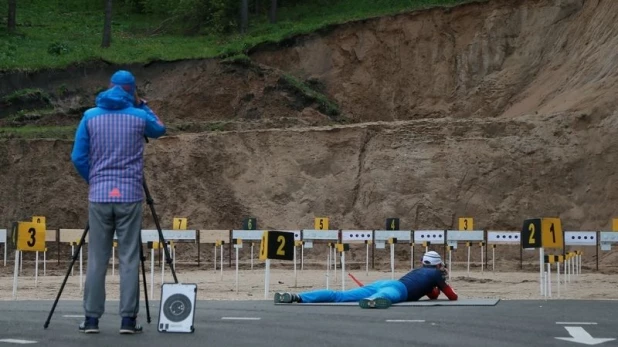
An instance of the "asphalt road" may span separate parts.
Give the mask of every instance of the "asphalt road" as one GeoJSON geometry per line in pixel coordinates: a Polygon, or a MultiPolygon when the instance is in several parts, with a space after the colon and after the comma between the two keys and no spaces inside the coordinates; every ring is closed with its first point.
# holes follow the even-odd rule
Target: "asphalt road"
{"type": "MultiPolygon", "coordinates": [[[[551,300],[547,301],[501,301],[495,306],[392,307],[385,310],[364,310],[354,306],[319,306],[275,305],[270,301],[201,301],[196,304],[195,332],[188,334],[159,333],[156,328],[158,318],[159,302],[150,301],[152,322],[148,325],[145,320],[145,308],[142,302],[140,315],[145,331],[138,335],[119,335],[118,302],[110,302],[106,307],[107,312],[100,322],[101,333],[85,335],[78,332],[77,327],[82,318],[81,301],[60,301],[47,329],[42,328],[52,307],[52,301],[0,301],[0,347],[21,345],[16,340],[37,341],[29,346],[168,346],[172,347],[235,346],[267,347],[274,346],[353,346],[357,347],[398,346],[580,346],[586,345],[556,339],[556,337],[570,337],[569,328],[582,340],[587,333],[593,338],[618,338],[618,301],[579,301],[551,300]]],[[[618,340],[601,342],[598,346],[617,346],[618,340]]]]}

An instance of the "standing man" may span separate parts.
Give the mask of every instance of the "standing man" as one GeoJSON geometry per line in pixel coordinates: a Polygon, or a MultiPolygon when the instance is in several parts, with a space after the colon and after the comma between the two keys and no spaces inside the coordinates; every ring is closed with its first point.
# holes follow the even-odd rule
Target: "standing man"
{"type": "Polygon", "coordinates": [[[396,303],[408,301],[417,301],[426,295],[431,300],[436,300],[442,291],[449,300],[457,300],[458,296],[446,281],[447,271],[438,252],[430,251],[423,255],[421,268],[410,271],[398,280],[381,280],[373,282],[365,286],[344,291],[322,289],[295,294],[291,293],[275,293],[274,303],[295,303],[346,302],[358,302],[361,308],[387,308],[396,303]]]}
{"type": "Polygon", "coordinates": [[[166,133],[166,127],[138,95],[134,76],[128,71],[120,70],[113,74],[109,89],[98,94],[95,107],[86,111],[77,129],[71,159],[79,174],[89,184],[89,225],[88,262],[83,301],[85,321],[80,324],[79,331],[86,333],[99,333],[98,323],[105,310],[105,281],[115,231],[118,239],[120,286],[120,301],[119,314],[122,318],[120,329],[121,334],[139,333],[143,330],[136,320],[139,309],[139,284],[140,238],[142,222],[144,136],[157,139],[166,133]]]}

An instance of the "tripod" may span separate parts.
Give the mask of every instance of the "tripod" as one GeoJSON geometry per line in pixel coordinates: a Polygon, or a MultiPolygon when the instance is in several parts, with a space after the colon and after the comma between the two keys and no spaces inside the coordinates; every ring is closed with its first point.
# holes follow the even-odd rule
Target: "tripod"
{"type": "MultiPolygon", "coordinates": [[[[146,197],[146,201],[150,207],[153,218],[158,231],[160,241],[163,245],[166,260],[171,270],[175,283],[178,283],[178,281],[173,264],[172,259],[167,248],[163,233],[159,221],[158,217],[154,208],[154,202],[147,186],[145,176],[143,179],[143,186],[146,197]]],[[[52,316],[73,267],[83,244],[84,244],[86,235],[89,229],[89,223],[87,223],[71,262],[59,291],[44,326],[44,330],[48,327],[52,316]]],[[[139,241],[140,243],[140,256],[144,289],[146,311],[147,313],[147,322],[150,323],[151,321],[148,299],[148,297],[145,268],[144,262],[145,260],[141,235],[141,229],[139,241]]]]}

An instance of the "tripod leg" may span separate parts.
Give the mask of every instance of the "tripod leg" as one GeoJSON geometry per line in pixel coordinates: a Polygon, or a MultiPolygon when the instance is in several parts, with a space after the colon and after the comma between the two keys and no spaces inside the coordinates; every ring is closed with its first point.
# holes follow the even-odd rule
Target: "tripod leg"
{"type": "Polygon", "coordinates": [[[140,232],[140,255],[142,270],[143,283],[144,287],[145,302],[147,317],[147,322],[150,323],[151,319],[149,307],[148,294],[147,286],[145,269],[145,265],[144,263],[145,259],[143,251],[143,246],[141,236],[141,229],[140,232]]]}
{"type": "Polygon", "coordinates": [[[44,330],[48,327],[52,316],[66,283],[79,254],[82,246],[84,244],[86,235],[89,229],[89,224],[87,224],[81,238],[76,252],[74,252],[71,263],[68,269],[60,289],[55,300],[51,310],[46,321],[44,325],[44,330]]]}
{"type": "Polygon", "coordinates": [[[165,247],[166,244],[159,221],[159,220],[154,208],[154,201],[151,196],[144,176],[143,181],[143,185],[146,196],[146,200],[150,207],[153,218],[159,234],[160,243],[164,245],[163,250],[164,248],[165,259],[169,266],[171,270],[175,283],[178,283],[178,281],[172,261],[172,257],[170,256],[169,251],[167,247],[165,247]]]}

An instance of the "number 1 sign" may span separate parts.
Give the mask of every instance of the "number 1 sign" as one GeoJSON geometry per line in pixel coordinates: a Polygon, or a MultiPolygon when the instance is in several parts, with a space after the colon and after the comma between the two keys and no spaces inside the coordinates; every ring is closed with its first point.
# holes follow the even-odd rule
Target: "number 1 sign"
{"type": "Polygon", "coordinates": [[[522,248],[563,248],[563,234],[560,218],[537,218],[535,219],[529,219],[525,220],[521,233],[521,242],[522,248]]]}

